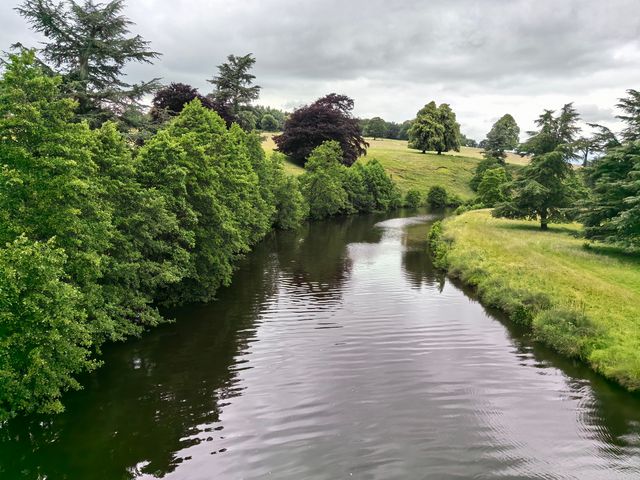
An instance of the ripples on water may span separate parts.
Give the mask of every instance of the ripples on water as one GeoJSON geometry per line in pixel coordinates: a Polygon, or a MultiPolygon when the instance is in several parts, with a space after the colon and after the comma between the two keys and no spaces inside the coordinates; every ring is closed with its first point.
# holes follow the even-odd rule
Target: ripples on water
{"type": "Polygon", "coordinates": [[[603,381],[580,366],[563,360],[532,344],[511,326],[494,318],[455,285],[433,270],[423,248],[430,216],[379,221],[370,216],[312,225],[305,232],[277,234],[258,248],[215,304],[178,311],[179,323],[159,329],[139,341],[113,347],[107,354],[106,367],[86,379],[87,390],[69,396],[67,413],[51,420],[33,419],[6,428],[0,454],[0,471],[50,478],[286,479],[558,478],[567,479],[640,478],[640,400],[603,381]]]}

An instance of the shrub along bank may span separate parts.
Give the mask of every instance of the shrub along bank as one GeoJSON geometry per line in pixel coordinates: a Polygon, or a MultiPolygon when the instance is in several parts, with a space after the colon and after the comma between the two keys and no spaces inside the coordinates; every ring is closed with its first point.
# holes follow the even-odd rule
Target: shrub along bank
{"type": "Polygon", "coordinates": [[[536,338],[563,354],[582,359],[598,372],[632,390],[640,390],[640,258],[618,248],[596,244],[589,246],[576,236],[580,227],[575,224],[551,226],[547,232],[539,231],[536,222],[494,219],[487,210],[468,212],[435,224],[430,232],[429,241],[437,265],[464,282],[475,287],[484,304],[501,309],[514,321],[530,326],[536,338]]]}

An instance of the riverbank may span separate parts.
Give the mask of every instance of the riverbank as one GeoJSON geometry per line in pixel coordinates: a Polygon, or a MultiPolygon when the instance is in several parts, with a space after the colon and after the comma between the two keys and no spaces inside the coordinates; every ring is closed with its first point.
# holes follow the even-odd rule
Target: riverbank
{"type": "Polygon", "coordinates": [[[504,310],[513,320],[530,326],[535,337],[561,353],[582,359],[598,372],[632,390],[640,390],[640,257],[631,255],[614,247],[596,244],[586,247],[584,240],[577,237],[579,226],[575,224],[554,225],[546,232],[540,232],[535,222],[494,219],[488,210],[480,210],[447,219],[433,228],[430,234],[430,241],[438,266],[446,269],[449,274],[476,288],[484,304],[504,310]]]}

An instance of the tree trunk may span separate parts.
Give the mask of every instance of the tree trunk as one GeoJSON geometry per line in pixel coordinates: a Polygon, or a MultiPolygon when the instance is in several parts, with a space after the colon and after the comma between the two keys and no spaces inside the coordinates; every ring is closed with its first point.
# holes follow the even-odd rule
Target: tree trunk
{"type": "Polygon", "coordinates": [[[422,154],[425,154],[426,152],[426,150],[422,150],[422,154]]]}
{"type": "Polygon", "coordinates": [[[545,231],[548,230],[548,222],[547,215],[546,211],[540,214],[540,218],[541,230],[545,231]]]}

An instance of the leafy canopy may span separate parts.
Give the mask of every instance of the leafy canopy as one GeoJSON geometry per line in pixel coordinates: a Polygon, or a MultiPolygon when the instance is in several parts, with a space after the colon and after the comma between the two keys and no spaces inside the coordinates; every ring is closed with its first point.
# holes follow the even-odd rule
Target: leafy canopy
{"type": "Polygon", "coordinates": [[[104,3],[96,3],[92,0],[86,0],[82,3],[73,1],[27,0],[16,9],[30,24],[34,30],[44,35],[48,39],[41,53],[53,70],[62,73],[64,80],[64,89],[78,101],[77,114],[98,124],[114,115],[121,116],[130,110],[139,108],[143,97],[157,88],[157,80],[138,84],[129,84],[123,78],[123,69],[131,62],[151,63],[159,54],[149,49],[149,43],[139,35],[130,35],[131,21],[122,15],[125,0],[114,0],[104,3]]]}
{"type": "Polygon", "coordinates": [[[237,118],[240,113],[242,107],[249,105],[252,101],[258,98],[261,87],[253,84],[256,76],[250,73],[256,61],[252,54],[250,53],[243,56],[237,56],[232,54],[227,57],[228,61],[218,66],[218,75],[207,81],[215,87],[213,97],[223,105],[227,105],[230,109],[232,114],[237,118]]]}
{"type": "Polygon", "coordinates": [[[520,129],[514,119],[510,114],[506,114],[496,121],[486,137],[486,141],[484,145],[484,153],[485,157],[498,159],[500,162],[504,162],[506,155],[505,151],[514,149],[518,146],[520,129]]]}
{"type": "Polygon", "coordinates": [[[418,111],[416,118],[411,124],[408,130],[409,148],[413,148],[419,150],[423,153],[427,151],[436,151],[439,155],[444,151],[454,150],[459,151],[461,137],[459,124],[457,123],[455,114],[448,104],[442,104],[438,107],[434,101],[428,104],[418,111]]]}
{"type": "Polygon", "coordinates": [[[294,111],[285,123],[282,134],[273,138],[279,151],[289,156],[291,160],[300,165],[304,165],[312,151],[326,141],[337,141],[342,153],[341,163],[348,166],[353,164],[361,156],[365,155],[368,144],[363,137],[359,122],[351,115],[354,105],[353,100],[346,96],[333,93],[319,99],[310,105],[304,106],[294,111]]]}

